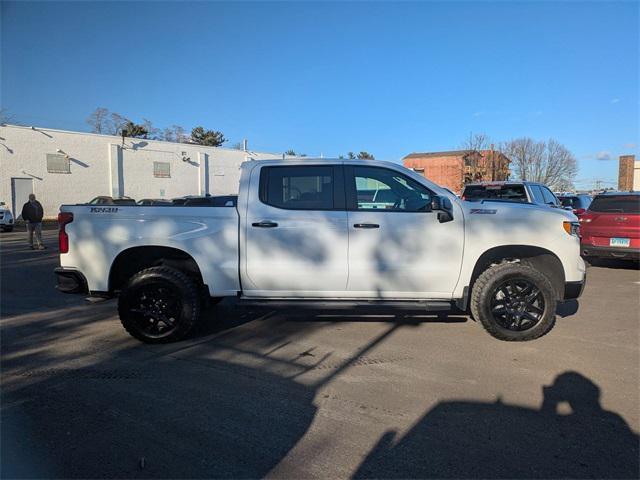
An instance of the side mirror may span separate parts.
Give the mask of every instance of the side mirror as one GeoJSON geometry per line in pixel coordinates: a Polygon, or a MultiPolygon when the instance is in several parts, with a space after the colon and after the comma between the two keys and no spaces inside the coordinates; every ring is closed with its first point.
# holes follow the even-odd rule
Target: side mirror
{"type": "Polygon", "coordinates": [[[431,202],[431,211],[438,211],[438,219],[440,223],[444,223],[453,220],[453,206],[451,201],[448,197],[444,196],[439,196],[437,195],[432,197],[431,202]]]}

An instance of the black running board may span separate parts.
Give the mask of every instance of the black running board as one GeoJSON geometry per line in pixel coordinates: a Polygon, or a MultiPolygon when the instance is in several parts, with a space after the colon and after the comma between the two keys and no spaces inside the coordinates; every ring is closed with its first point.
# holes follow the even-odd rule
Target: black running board
{"type": "Polygon", "coordinates": [[[368,308],[375,309],[385,309],[419,311],[448,311],[452,309],[452,302],[448,300],[418,301],[412,300],[353,300],[347,299],[343,300],[327,299],[271,299],[252,297],[240,297],[239,304],[245,306],[274,308],[319,309],[335,310],[368,308]]]}

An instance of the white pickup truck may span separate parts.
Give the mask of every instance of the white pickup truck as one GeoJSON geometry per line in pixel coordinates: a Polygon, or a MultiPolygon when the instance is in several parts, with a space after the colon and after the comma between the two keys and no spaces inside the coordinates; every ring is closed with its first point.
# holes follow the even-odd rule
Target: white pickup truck
{"type": "Polygon", "coordinates": [[[530,204],[499,201],[465,202],[416,173],[391,162],[305,159],[301,161],[253,161],[242,164],[238,199],[195,206],[138,206],[62,205],[59,216],[60,268],[56,269],[59,291],[119,297],[118,309],[123,326],[134,338],[151,343],[178,341],[189,334],[197,322],[204,303],[232,296],[240,301],[281,306],[337,306],[370,305],[438,311],[454,308],[469,312],[492,336],[504,340],[531,340],[546,334],[554,325],[557,302],[579,297],[585,283],[585,265],[580,256],[579,225],[573,213],[530,204]]]}

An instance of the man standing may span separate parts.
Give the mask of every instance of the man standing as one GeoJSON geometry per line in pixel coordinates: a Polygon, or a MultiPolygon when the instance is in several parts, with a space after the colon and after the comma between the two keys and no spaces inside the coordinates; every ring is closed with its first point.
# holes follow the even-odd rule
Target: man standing
{"type": "Polygon", "coordinates": [[[42,229],[43,207],[36,199],[36,197],[32,192],[29,196],[29,201],[24,204],[22,210],[22,217],[27,223],[27,228],[29,239],[31,249],[43,249],[47,248],[43,245],[42,238],[42,229]],[[33,238],[35,232],[37,247],[34,247],[33,238]]]}

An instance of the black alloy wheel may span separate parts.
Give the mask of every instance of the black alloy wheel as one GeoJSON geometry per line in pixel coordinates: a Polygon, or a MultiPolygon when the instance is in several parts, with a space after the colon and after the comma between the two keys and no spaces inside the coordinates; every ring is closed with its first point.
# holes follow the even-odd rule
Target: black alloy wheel
{"type": "Polygon", "coordinates": [[[176,291],[171,289],[165,284],[159,282],[148,284],[136,292],[137,297],[134,302],[134,306],[130,310],[133,322],[139,331],[144,335],[150,338],[159,339],[171,335],[177,327],[182,308],[182,302],[180,297],[176,291]]]}
{"type": "Polygon", "coordinates": [[[523,331],[531,329],[541,321],[544,315],[545,307],[544,297],[541,291],[536,285],[526,278],[516,278],[505,281],[496,288],[492,297],[491,304],[491,312],[496,322],[505,329],[516,331],[523,331]]]}
{"type": "Polygon", "coordinates": [[[186,338],[194,329],[199,320],[202,301],[202,284],[180,271],[170,267],[156,266],[141,271],[131,277],[119,295],[118,304],[118,311],[123,326],[129,334],[141,341],[148,343],[168,343],[186,338]]]}

